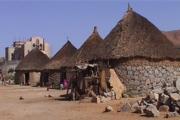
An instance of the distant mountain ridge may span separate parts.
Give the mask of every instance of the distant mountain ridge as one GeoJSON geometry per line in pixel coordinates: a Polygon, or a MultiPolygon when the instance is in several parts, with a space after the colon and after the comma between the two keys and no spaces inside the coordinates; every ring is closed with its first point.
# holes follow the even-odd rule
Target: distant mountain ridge
{"type": "Polygon", "coordinates": [[[175,30],[171,31],[163,32],[163,34],[165,34],[168,39],[177,47],[180,48],[180,30],[175,30]]]}

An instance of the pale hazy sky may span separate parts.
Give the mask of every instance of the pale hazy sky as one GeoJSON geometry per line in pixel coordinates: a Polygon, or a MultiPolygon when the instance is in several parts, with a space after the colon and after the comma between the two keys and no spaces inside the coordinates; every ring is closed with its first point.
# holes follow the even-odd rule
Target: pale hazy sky
{"type": "Polygon", "coordinates": [[[126,11],[128,2],[129,2],[135,11],[147,18],[160,29],[166,31],[180,29],[180,0],[26,0],[26,3],[22,0],[0,0],[0,56],[4,56],[4,48],[11,45],[13,41],[28,38],[32,36],[41,36],[45,38],[47,42],[51,45],[53,54],[57,52],[67,40],[67,35],[69,38],[76,47],[80,47],[82,44],[92,32],[93,26],[98,26],[98,29],[102,37],[104,38],[122,17],[126,11]]]}

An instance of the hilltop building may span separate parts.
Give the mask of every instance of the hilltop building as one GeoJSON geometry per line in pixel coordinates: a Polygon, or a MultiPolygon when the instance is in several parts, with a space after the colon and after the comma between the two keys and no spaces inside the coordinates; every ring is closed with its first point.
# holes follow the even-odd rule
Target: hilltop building
{"type": "Polygon", "coordinates": [[[45,42],[44,38],[40,37],[32,37],[28,40],[24,41],[15,41],[11,47],[7,47],[5,50],[5,55],[6,61],[21,60],[29,53],[32,49],[37,48],[49,57],[50,57],[51,53],[50,47],[48,43],[45,42]]]}

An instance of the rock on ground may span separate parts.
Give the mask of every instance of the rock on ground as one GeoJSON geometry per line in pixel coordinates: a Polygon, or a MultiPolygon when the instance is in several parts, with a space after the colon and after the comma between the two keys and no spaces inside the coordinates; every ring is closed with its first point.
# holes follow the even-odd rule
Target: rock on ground
{"type": "Polygon", "coordinates": [[[175,85],[176,87],[180,92],[180,79],[179,79],[177,80],[176,81],[175,85]]]}
{"type": "Polygon", "coordinates": [[[159,111],[162,112],[168,112],[169,110],[169,106],[165,105],[163,105],[159,107],[159,111]]]}
{"type": "Polygon", "coordinates": [[[112,112],[113,110],[114,109],[110,106],[108,106],[105,108],[105,112],[112,112]]]}
{"type": "Polygon", "coordinates": [[[171,93],[170,96],[172,100],[176,101],[180,101],[180,94],[176,93],[171,93]]]}
{"type": "Polygon", "coordinates": [[[157,106],[155,106],[151,104],[150,103],[147,107],[147,108],[144,109],[144,112],[146,116],[151,117],[158,117],[160,114],[156,107],[157,106]]]}
{"type": "Polygon", "coordinates": [[[127,103],[123,105],[118,111],[119,112],[131,112],[131,107],[130,103],[127,103]]]}

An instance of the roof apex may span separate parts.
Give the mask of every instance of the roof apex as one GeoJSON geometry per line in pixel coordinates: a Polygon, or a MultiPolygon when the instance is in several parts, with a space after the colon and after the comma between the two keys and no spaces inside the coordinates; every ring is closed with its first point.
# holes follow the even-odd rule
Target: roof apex
{"type": "Polygon", "coordinates": [[[133,11],[133,9],[130,4],[129,2],[128,4],[128,8],[127,12],[132,11],[133,11]]]}
{"type": "Polygon", "coordinates": [[[93,33],[98,33],[97,26],[94,26],[93,33]]]}

